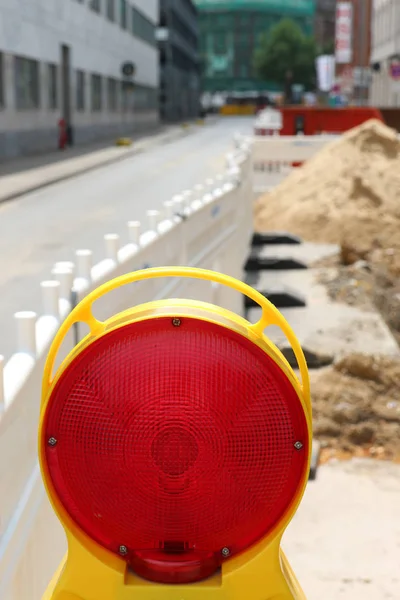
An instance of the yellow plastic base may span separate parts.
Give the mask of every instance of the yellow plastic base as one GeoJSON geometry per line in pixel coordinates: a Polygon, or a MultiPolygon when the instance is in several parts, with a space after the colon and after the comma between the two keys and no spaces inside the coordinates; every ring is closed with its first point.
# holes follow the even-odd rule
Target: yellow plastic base
{"type": "Polygon", "coordinates": [[[96,559],[74,543],[70,547],[70,559],[66,556],[41,600],[253,600],[306,600],[304,593],[283,552],[280,548],[280,540],[276,540],[262,555],[241,565],[238,559],[226,564],[222,571],[208,580],[194,584],[181,586],[155,584],[141,579],[125,569],[106,568],[101,564],[96,564],[96,559]]]}

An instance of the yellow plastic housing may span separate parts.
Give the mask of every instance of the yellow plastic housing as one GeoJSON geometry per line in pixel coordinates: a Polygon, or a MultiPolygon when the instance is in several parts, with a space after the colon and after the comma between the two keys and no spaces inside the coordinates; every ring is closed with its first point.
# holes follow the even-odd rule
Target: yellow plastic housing
{"type": "Polygon", "coordinates": [[[281,538],[297,509],[307,484],[308,468],[286,514],[269,535],[247,551],[224,562],[220,571],[208,579],[191,585],[162,585],[140,579],[127,566],[125,561],[102,548],[80,530],[65,511],[54,490],[44,459],[43,432],[43,419],[52,390],[66,369],[83,350],[102,336],[129,323],[166,316],[177,318],[187,316],[211,322],[230,329],[252,341],[271,357],[284,373],[296,391],[303,408],[309,431],[308,467],[310,462],[312,436],[310,390],[307,366],[301,347],[289,325],[278,310],[259,293],[249,286],[233,278],[210,271],[181,267],[167,267],[138,271],[112,280],[92,292],[73,310],[59,329],[48,355],[44,371],[39,432],[39,457],[46,490],[55,512],[66,532],[68,543],[68,553],[48,588],[43,600],[306,600],[302,590],[281,548],[281,538]],[[119,287],[138,281],[161,277],[179,277],[200,279],[225,285],[249,297],[262,308],[262,317],[256,324],[251,324],[242,317],[214,305],[190,300],[165,300],[147,303],[127,310],[103,322],[96,320],[92,312],[92,304],[101,297],[119,287]],[[53,376],[55,361],[63,340],[72,326],[82,321],[87,323],[91,331],[70,353],[53,376]],[[301,377],[301,383],[280,351],[263,333],[269,325],[279,326],[291,345],[297,360],[301,377]]]}

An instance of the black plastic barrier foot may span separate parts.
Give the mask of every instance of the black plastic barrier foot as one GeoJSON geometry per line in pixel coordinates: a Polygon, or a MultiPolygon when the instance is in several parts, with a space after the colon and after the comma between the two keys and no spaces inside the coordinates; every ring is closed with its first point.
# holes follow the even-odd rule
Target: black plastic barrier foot
{"type": "MultiPolygon", "coordinates": [[[[334,362],[334,358],[333,354],[322,353],[311,350],[303,346],[303,350],[306,362],[309,369],[319,369],[330,365],[334,362]]],[[[286,346],[286,345],[279,348],[291,367],[298,368],[297,359],[291,346],[286,346]]]]}
{"type": "Polygon", "coordinates": [[[251,253],[247,260],[244,269],[248,272],[252,271],[271,270],[293,270],[306,269],[309,267],[304,262],[290,257],[285,258],[283,257],[264,257],[260,256],[256,253],[251,253]]]}
{"type": "Polygon", "coordinates": [[[262,233],[254,233],[252,239],[251,245],[254,247],[266,245],[297,245],[302,243],[302,239],[295,235],[285,232],[264,232],[262,233]]]}
{"type": "MultiPolygon", "coordinates": [[[[307,304],[305,298],[293,291],[283,287],[275,287],[274,289],[268,290],[258,290],[261,294],[273,304],[277,308],[304,308],[307,304]]],[[[256,307],[258,305],[250,298],[245,296],[245,309],[256,307]]],[[[254,283],[250,283],[254,288],[254,283]]]]}
{"type": "Polygon", "coordinates": [[[320,458],[321,450],[321,443],[317,440],[313,439],[312,444],[312,451],[310,467],[309,476],[309,481],[315,481],[317,476],[317,472],[320,458]]]}

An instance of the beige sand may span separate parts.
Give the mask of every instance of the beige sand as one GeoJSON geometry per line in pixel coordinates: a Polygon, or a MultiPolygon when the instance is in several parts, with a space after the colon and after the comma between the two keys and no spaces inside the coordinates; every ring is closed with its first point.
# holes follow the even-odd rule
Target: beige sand
{"type": "Polygon", "coordinates": [[[287,230],[300,235],[307,240],[337,243],[342,244],[350,262],[355,258],[363,257],[372,262],[384,263],[393,273],[400,274],[400,259],[397,252],[400,248],[400,142],[395,131],[376,120],[370,120],[328,144],[302,167],[295,170],[282,183],[258,200],[255,207],[255,230],[287,230]]]}

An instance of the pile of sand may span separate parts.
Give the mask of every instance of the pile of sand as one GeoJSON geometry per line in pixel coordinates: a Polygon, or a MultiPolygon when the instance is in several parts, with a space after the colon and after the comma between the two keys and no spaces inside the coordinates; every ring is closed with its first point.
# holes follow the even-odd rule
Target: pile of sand
{"type": "Polygon", "coordinates": [[[344,257],[350,263],[359,257],[374,262],[386,264],[393,273],[400,274],[400,259],[397,251],[400,247],[400,142],[395,131],[376,120],[370,120],[328,144],[302,167],[294,170],[281,184],[260,198],[255,205],[255,227],[257,231],[276,230],[286,230],[301,236],[306,240],[329,243],[337,243],[342,245],[344,257]]]}
{"type": "Polygon", "coordinates": [[[400,459],[400,360],[394,358],[351,354],[332,367],[311,373],[314,432],[316,438],[324,442],[327,447],[339,453],[355,454],[356,449],[361,449],[365,454],[388,459],[400,459]]]}

